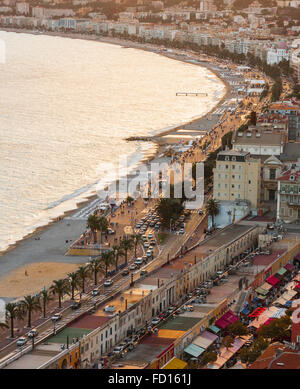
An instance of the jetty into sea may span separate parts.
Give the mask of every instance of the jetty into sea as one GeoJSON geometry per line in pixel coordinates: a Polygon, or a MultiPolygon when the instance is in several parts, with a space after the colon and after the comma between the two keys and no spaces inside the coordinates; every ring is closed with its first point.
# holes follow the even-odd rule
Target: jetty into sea
{"type": "Polygon", "coordinates": [[[205,96],[209,95],[207,93],[199,92],[176,92],[176,96],[205,96]]]}

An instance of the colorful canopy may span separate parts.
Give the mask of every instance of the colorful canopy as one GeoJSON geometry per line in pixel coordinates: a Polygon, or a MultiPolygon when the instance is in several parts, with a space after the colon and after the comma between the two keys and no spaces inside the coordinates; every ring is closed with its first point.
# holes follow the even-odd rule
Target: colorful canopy
{"type": "Polygon", "coordinates": [[[263,307],[259,308],[256,308],[250,315],[249,313],[249,317],[253,317],[254,318],[260,316],[263,312],[267,310],[267,308],[263,307]]]}
{"type": "Polygon", "coordinates": [[[195,339],[193,340],[192,344],[196,345],[202,348],[206,349],[215,342],[218,338],[218,336],[208,331],[204,331],[202,334],[195,339]]]}
{"type": "Polygon", "coordinates": [[[224,329],[225,328],[229,325],[239,320],[239,317],[236,315],[230,310],[229,310],[219,319],[215,322],[215,325],[220,328],[224,329]]]}
{"type": "Polygon", "coordinates": [[[300,262],[300,252],[294,259],[300,262]]]}
{"type": "Polygon", "coordinates": [[[271,276],[265,281],[268,283],[273,286],[275,286],[280,282],[279,279],[272,275],[273,276],[271,276]]]}
{"type": "Polygon", "coordinates": [[[220,328],[216,327],[218,326],[212,325],[209,327],[209,331],[210,329],[214,334],[218,334],[220,332],[220,328]]]}
{"type": "Polygon", "coordinates": [[[186,368],[188,364],[185,362],[175,357],[168,362],[168,363],[161,368],[164,369],[184,369],[186,368]]]}
{"type": "Polygon", "coordinates": [[[288,263],[288,264],[285,265],[284,268],[289,271],[293,271],[295,267],[294,266],[294,265],[288,263]]]}
{"type": "Polygon", "coordinates": [[[198,357],[206,350],[194,344],[190,344],[187,348],[184,349],[184,353],[185,352],[197,358],[198,357]]]}
{"type": "Polygon", "coordinates": [[[263,289],[262,287],[259,287],[255,289],[255,292],[261,295],[263,295],[263,296],[268,294],[268,290],[263,289]]]}
{"type": "Polygon", "coordinates": [[[287,271],[283,266],[278,272],[277,270],[277,274],[280,276],[283,276],[287,271]]]}

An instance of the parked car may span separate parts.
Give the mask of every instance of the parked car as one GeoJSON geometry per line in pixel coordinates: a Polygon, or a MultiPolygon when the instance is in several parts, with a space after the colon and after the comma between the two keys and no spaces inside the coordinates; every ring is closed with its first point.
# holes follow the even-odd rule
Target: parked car
{"type": "Polygon", "coordinates": [[[151,233],[148,234],[148,239],[152,239],[153,238],[153,234],[151,233]]]}
{"type": "Polygon", "coordinates": [[[81,304],[80,302],[74,302],[71,306],[72,309],[75,310],[79,308],[80,308],[81,304]]]}
{"type": "Polygon", "coordinates": [[[127,269],[126,269],[122,271],[121,275],[123,276],[127,276],[129,274],[129,270],[127,269]]]}
{"type": "Polygon", "coordinates": [[[105,312],[109,313],[113,313],[115,310],[115,306],[113,305],[107,305],[104,309],[105,312]]]}
{"type": "Polygon", "coordinates": [[[37,336],[38,335],[38,331],[37,329],[34,329],[30,330],[27,336],[29,337],[27,338],[33,338],[37,336]]]}
{"type": "Polygon", "coordinates": [[[156,243],[155,239],[151,239],[150,244],[151,246],[155,246],[156,244],[156,243]]]}
{"type": "Polygon", "coordinates": [[[93,289],[92,292],[92,296],[94,297],[99,295],[100,293],[99,289],[93,289]]]}
{"type": "Polygon", "coordinates": [[[141,270],[140,275],[141,276],[145,276],[149,273],[145,270],[141,270]]]}
{"type": "Polygon", "coordinates": [[[117,355],[121,355],[123,352],[124,351],[122,346],[116,346],[113,350],[113,354],[117,355]]]}
{"type": "Polygon", "coordinates": [[[142,258],[138,258],[135,260],[135,264],[139,266],[141,266],[143,263],[143,259],[142,258]]]}
{"type": "Polygon", "coordinates": [[[109,228],[108,227],[107,233],[108,231],[108,235],[112,235],[116,233],[115,232],[113,229],[109,228]]]}
{"type": "Polygon", "coordinates": [[[183,228],[182,227],[179,231],[179,234],[184,234],[185,232],[183,228]]]}
{"type": "Polygon", "coordinates": [[[147,249],[146,255],[148,258],[152,256],[152,251],[148,250],[147,249]]]}
{"type": "Polygon", "coordinates": [[[144,245],[145,248],[149,248],[149,246],[150,246],[148,242],[145,242],[144,245]]]}
{"type": "Polygon", "coordinates": [[[131,264],[129,268],[130,271],[133,271],[137,269],[137,265],[135,264],[131,264]]]}
{"type": "Polygon", "coordinates": [[[52,321],[58,321],[62,319],[62,314],[61,313],[58,313],[54,314],[51,318],[52,321]]]}
{"type": "Polygon", "coordinates": [[[27,339],[24,337],[20,337],[17,341],[17,346],[22,347],[20,346],[24,346],[27,342],[27,339]]]}
{"type": "Polygon", "coordinates": [[[110,279],[106,280],[104,283],[104,287],[108,287],[113,285],[113,281],[110,279]]]}
{"type": "Polygon", "coordinates": [[[153,318],[151,323],[153,324],[151,325],[155,325],[154,326],[158,324],[159,324],[160,320],[160,319],[156,317],[157,318],[153,318]]]}

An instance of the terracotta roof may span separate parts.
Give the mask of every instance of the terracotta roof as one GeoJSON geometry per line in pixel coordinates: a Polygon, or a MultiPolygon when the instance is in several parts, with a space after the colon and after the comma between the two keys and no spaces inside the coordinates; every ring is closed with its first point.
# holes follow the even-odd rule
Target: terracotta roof
{"type": "Polygon", "coordinates": [[[252,365],[247,368],[252,369],[300,369],[300,351],[294,350],[291,349],[278,342],[277,342],[270,345],[252,365]],[[281,353],[276,357],[276,350],[280,350],[281,353]]]}
{"type": "Polygon", "coordinates": [[[297,171],[292,171],[292,169],[290,169],[285,172],[284,172],[282,176],[278,177],[277,180],[282,181],[286,181],[295,182],[299,180],[300,180],[300,169],[297,171]],[[290,181],[290,177],[293,175],[296,178],[292,181],[290,181]]]}

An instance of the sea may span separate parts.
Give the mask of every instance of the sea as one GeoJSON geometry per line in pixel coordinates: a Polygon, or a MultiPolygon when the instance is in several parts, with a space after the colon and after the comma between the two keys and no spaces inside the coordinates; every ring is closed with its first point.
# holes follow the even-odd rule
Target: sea
{"type": "Polygon", "coordinates": [[[102,167],[118,161],[121,157],[133,166],[153,152],[153,144],[146,142],[127,142],[124,138],[139,135],[152,135],[171,127],[203,115],[212,109],[225,92],[225,86],[217,77],[206,69],[196,65],[173,60],[156,53],[88,40],[0,31],[1,62],[0,67],[0,251],[67,211],[76,209],[77,204],[95,192],[95,186],[101,177],[102,167]],[[176,96],[176,92],[206,91],[207,96],[194,97],[176,96]]]}

